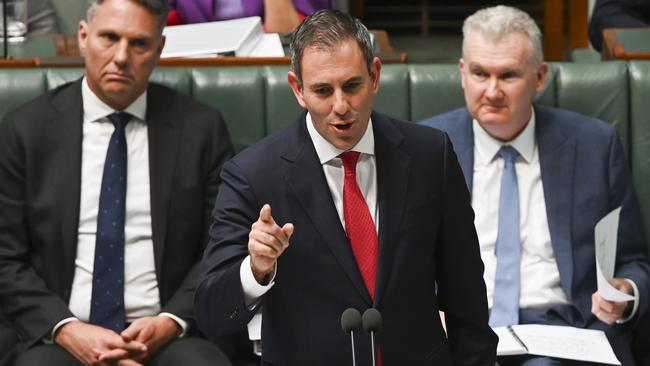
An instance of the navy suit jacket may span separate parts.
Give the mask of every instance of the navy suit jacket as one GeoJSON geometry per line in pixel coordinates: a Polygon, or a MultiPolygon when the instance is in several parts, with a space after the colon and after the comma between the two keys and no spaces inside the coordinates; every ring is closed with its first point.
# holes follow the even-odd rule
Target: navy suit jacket
{"type": "MultiPolygon", "coordinates": [[[[304,114],[293,125],[246,150],[224,165],[223,180],[215,208],[211,237],[201,268],[201,279],[195,298],[198,325],[206,334],[217,336],[233,332],[246,324],[254,314],[245,306],[240,278],[240,264],[247,254],[248,233],[263,204],[270,203],[274,219],[281,225],[291,221],[296,227],[288,248],[279,259],[274,286],[263,297],[262,349],[265,365],[345,365],[351,362],[350,337],[340,329],[340,315],[346,308],[353,307],[362,312],[373,306],[383,314],[384,326],[378,338],[384,365],[494,365],[496,338],[487,325],[487,308],[480,256],[469,197],[456,157],[446,136],[438,131],[373,113],[372,117],[377,167],[379,218],[379,252],[376,296],[373,301],[365,287],[332,199],[323,171],[307,129],[304,114]],[[447,311],[448,339],[441,325],[438,309],[447,311]]],[[[358,365],[370,365],[370,342],[368,334],[363,331],[355,334],[358,365]]]]}
{"type": "MultiPolygon", "coordinates": [[[[535,136],[538,145],[540,165],[551,240],[560,275],[561,284],[571,304],[555,306],[548,311],[547,322],[567,324],[578,327],[602,328],[614,333],[621,327],[607,327],[591,313],[591,294],[597,290],[596,281],[594,227],[598,220],[617,207],[622,206],[620,217],[615,277],[632,279],[638,286],[640,299],[638,314],[644,313],[648,308],[648,296],[650,292],[650,269],[645,254],[646,249],[640,211],[634,193],[624,152],[614,128],[602,121],[569,111],[534,105],[536,122],[535,136]]],[[[472,188],[474,157],[474,140],[471,117],[464,107],[421,122],[426,125],[446,131],[449,135],[459,159],[470,193],[472,188]]]]}

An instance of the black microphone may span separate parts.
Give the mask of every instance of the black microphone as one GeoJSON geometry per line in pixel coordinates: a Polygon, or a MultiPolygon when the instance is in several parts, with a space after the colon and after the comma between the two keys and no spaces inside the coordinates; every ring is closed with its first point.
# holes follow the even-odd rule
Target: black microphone
{"type": "Polygon", "coordinates": [[[353,308],[348,308],[342,313],[341,318],[341,325],[342,329],[346,334],[350,334],[351,338],[352,362],[353,366],[356,366],[355,348],[354,339],[354,332],[360,330],[362,325],[362,321],[360,312],[353,308]]]}
{"type": "Polygon", "coordinates": [[[380,332],[382,327],[382,317],[380,313],[377,309],[373,308],[368,308],[363,314],[362,321],[364,330],[370,333],[371,337],[372,361],[372,365],[376,366],[375,345],[374,335],[380,332]]]}

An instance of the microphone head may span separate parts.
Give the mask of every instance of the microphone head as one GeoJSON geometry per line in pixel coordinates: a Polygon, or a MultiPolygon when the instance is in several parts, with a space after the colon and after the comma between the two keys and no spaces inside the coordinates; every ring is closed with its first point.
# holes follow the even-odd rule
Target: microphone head
{"type": "Polygon", "coordinates": [[[362,320],[363,328],[368,332],[372,332],[377,333],[381,331],[383,322],[382,317],[380,313],[377,309],[373,308],[368,308],[363,314],[362,320]]]}
{"type": "Polygon", "coordinates": [[[343,331],[348,334],[352,331],[359,331],[362,325],[362,321],[360,312],[356,309],[352,308],[348,308],[342,313],[341,318],[341,326],[343,331]]]}

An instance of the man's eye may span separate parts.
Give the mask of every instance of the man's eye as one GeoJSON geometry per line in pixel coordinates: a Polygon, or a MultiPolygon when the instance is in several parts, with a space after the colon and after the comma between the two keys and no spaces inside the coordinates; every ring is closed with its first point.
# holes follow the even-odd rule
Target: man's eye
{"type": "Polygon", "coordinates": [[[137,48],[145,48],[147,47],[149,43],[145,40],[141,39],[136,39],[131,42],[132,46],[136,47],[137,48]]]}
{"type": "Polygon", "coordinates": [[[324,88],[317,88],[313,89],[313,91],[315,94],[322,95],[327,95],[331,93],[331,89],[330,88],[326,88],[322,87],[324,88]]]}
{"type": "Polygon", "coordinates": [[[105,39],[112,42],[115,42],[119,40],[119,38],[116,34],[110,33],[106,33],[108,34],[104,34],[103,37],[105,39]]]}
{"type": "Polygon", "coordinates": [[[485,72],[481,71],[475,71],[474,70],[473,75],[480,78],[484,78],[488,76],[487,75],[485,72]]]}
{"type": "Polygon", "coordinates": [[[344,91],[351,92],[356,91],[361,85],[361,83],[359,82],[353,82],[345,85],[344,89],[346,90],[344,91]]]}

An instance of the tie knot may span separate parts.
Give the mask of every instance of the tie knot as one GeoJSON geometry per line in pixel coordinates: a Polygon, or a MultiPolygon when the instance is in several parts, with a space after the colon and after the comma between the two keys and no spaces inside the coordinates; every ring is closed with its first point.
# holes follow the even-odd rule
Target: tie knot
{"type": "Polygon", "coordinates": [[[512,163],[516,158],[519,154],[517,150],[513,147],[509,145],[503,145],[500,149],[498,153],[501,157],[507,163],[512,163]]]}
{"type": "Polygon", "coordinates": [[[120,129],[124,129],[125,125],[130,121],[132,117],[129,113],[121,112],[117,112],[109,115],[107,117],[113,124],[115,126],[116,130],[120,129]]]}
{"type": "Polygon", "coordinates": [[[356,172],[356,164],[357,164],[360,153],[355,151],[347,151],[339,155],[343,163],[346,174],[355,174],[356,172]]]}

